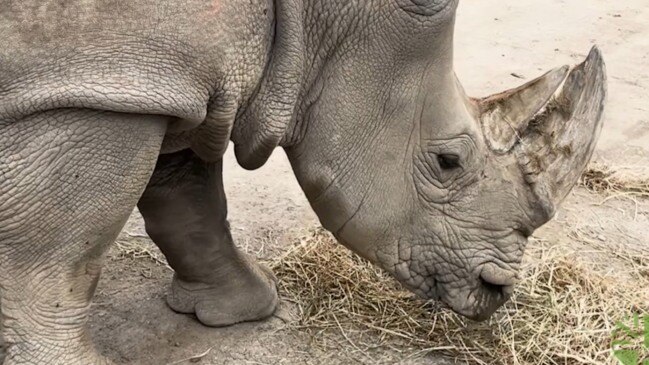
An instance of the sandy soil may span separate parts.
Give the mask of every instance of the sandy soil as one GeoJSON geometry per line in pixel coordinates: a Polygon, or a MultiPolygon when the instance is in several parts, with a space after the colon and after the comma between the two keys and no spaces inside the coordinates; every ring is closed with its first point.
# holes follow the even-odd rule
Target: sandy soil
{"type": "MultiPolygon", "coordinates": [[[[518,85],[558,65],[580,62],[594,43],[600,45],[608,63],[610,95],[606,122],[596,158],[625,173],[649,177],[649,39],[649,0],[630,0],[619,2],[600,0],[499,1],[495,0],[465,1],[460,5],[456,46],[457,72],[470,94],[480,96],[518,85]]],[[[280,312],[268,321],[218,329],[203,328],[193,317],[173,313],[164,305],[164,295],[172,271],[148,258],[132,258],[116,248],[111,251],[96,297],[91,321],[92,333],[102,352],[119,362],[138,364],[191,363],[180,361],[211,349],[201,364],[343,364],[359,362],[358,357],[344,348],[335,352],[324,352],[311,345],[309,336],[303,332],[283,330],[284,320],[291,318],[290,305],[282,302],[280,312]]],[[[289,247],[292,234],[317,223],[292,174],[283,153],[279,150],[265,167],[255,172],[247,172],[238,167],[230,153],[226,160],[226,185],[229,199],[233,232],[239,245],[260,258],[274,257],[289,247]]],[[[649,226],[649,201],[612,200],[577,189],[570,197],[556,219],[538,232],[536,236],[562,244],[572,244],[571,238],[576,234],[598,241],[625,244],[649,250],[649,240],[644,233],[649,226]]],[[[141,219],[135,213],[119,239],[127,243],[136,242],[155,251],[143,232],[141,219]]],[[[445,363],[444,359],[432,358],[409,360],[388,351],[377,351],[376,358],[388,363],[445,363]]]]}

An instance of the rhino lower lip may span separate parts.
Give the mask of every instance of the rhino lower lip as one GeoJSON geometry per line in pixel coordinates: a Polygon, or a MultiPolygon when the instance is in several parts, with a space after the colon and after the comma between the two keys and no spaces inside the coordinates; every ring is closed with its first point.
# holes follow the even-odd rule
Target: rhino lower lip
{"type": "Polygon", "coordinates": [[[501,297],[499,298],[492,298],[488,299],[488,303],[479,303],[482,305],[475,304],[470,306],[457,307],[450,305],[451,309],[455,312],[471,320],[480,322],[487,320],[492,317],[495,312],[505,303],[507,299],[501,297]]]}

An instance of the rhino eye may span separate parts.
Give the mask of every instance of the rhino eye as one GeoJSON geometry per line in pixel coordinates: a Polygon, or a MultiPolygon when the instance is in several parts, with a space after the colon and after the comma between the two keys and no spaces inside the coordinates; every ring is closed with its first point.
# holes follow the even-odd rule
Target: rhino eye
{"type": "Polygon", "coordinates": [[[438,154],[437,157],[438,163],[441,169],[444,170],[453,170],[461,167],[459,155],[449,154],[438,154]]]}

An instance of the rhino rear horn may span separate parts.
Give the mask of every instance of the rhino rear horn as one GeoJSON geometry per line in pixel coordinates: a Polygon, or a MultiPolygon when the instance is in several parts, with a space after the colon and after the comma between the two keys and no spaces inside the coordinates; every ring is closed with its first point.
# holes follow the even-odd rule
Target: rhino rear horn
{"type": "Polygon", "coordinates": [[[606,96],[606,69],[601,53],[597,47],[593,47],[585,62],[570,69],[565,67],[556,69],[518,89],[485,99],[481,102],[483,127],[488,142],[496,152],[515,154],[526,181],[531,187],[536,199],[533,204],[545,221],[553,216],[558,206],[575,185],[592,157],[602,126],[603,113],[606,96]]]}

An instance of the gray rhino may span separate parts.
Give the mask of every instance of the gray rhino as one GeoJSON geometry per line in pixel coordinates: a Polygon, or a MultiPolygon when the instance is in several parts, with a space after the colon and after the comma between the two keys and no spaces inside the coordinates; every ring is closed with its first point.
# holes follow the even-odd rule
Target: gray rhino
{"type": "Polygon", "coordinates": [[[148,234],[164,253],[175,272],[167,300],[170,307],[179,313],[194,313],[205,326],[223,326],[266,318],[276,309],[278,298],[273,275],[234,247],[227,221],[226,199],[222,183],[222,156],[231,140],[239,163],[248,170],[262,166],[276,147],[284,147],[303,190],[322,223],[344,245],[387,271],[419,296],[443,301],[460,314],[478,320],[487,318],[510,297],[529,235],[551,218],[590,160],[599,134],[606,91],[604,62],[596,48],[580,66],[558,68],[519,88],[482,99],[467,97],[453,70],[453,37],[457,0],[10,0],[0,0],[0,274],[3,338],[7,346],[6,364],[109,364],[93,347],[85,328],[104,254],[137,204],[143,214],[148,234]]]}

